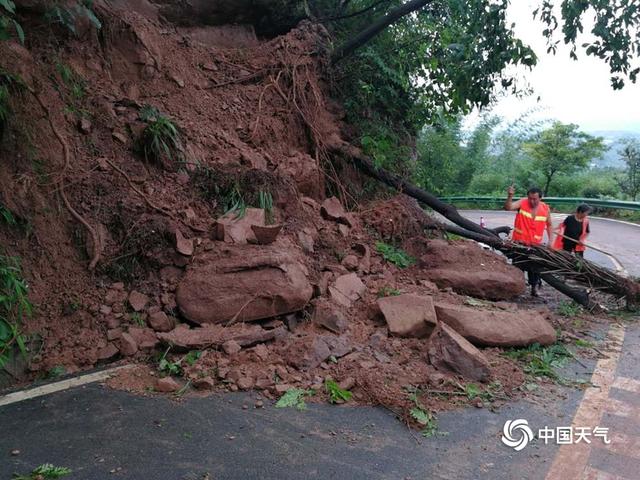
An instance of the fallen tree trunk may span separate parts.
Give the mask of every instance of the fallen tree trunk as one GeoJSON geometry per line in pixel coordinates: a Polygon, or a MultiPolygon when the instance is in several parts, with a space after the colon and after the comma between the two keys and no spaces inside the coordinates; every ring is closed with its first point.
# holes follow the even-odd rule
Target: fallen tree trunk
{"type": "Polygon", "coordinates": [[[492,230],[484,228],[468,219],[460,215],[455,207],[442,201],[432,194],[419,188],[399,177],[381,168],[376,167],[371,159],[364,155],[360,150],[344,141],[327,147],[333,152],[347,157],[353,160],[361,171],[374,178],[416,199],[441,214],[446,218],[469,231],[475,232],[499,240],[498,235],[492,230]]]}
{"type": "Polygon", "coordinates": [[[543,279],[550,285],[588,309],[598,306],[589,299],[589,290],[594,289],[612,295],[620,299],[624,298],[629,306],[640,306],[640,285],[632,280],[622,277],[607,269],[563,251],[552,250],[542,246],[527,246],[501,239],[495,231],[484,228],[459,214],[456,208],[440,200],[432,194],[419,188],[396,175],[374,165],[373,161],[365,155],[357,148],[343,141],[339,141],[328,147],[330,151],[353,160],[358,168],[366,174],[414,198],[438,212],[457,225],[459,227],[441,226],[445,230],[484,243],[500,251],[512,260],[513,264],[523,270],[532,268],[541,273],[543,279]],[[557,277],[557,274],[585,286],[588,290],[571,287],[557,277]]]}

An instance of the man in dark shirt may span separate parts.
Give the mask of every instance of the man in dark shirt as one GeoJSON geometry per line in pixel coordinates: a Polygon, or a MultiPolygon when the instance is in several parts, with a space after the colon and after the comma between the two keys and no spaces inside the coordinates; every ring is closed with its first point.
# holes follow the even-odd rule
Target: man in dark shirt
{"type": "Polygon", "coordinates": [[[591,212],[591,207],[585,204],[581,204],[577,208],[574,214],[566,217],[561,226],[562,242],[562,249],[568,252],[574,253],[583,258],[585,247],[577,242],[586,242],[586,237],[590,232],[590,228],[587,216],[591,212]]]}

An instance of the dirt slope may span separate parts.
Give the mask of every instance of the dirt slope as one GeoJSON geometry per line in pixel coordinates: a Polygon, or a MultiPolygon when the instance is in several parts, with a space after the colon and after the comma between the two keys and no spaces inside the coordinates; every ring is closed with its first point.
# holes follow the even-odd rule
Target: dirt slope
{"type": "MultiPolygon", "coordinates": [[[[248,26],[178,27],[162,20],[151,3],[135,2],[126,9],[98,6],[103,28],[98,33],[87,24],[78,37],[45,29],[35,17],[22,19],[30,34],[26,47],[14,42],[0,42],[3,69],[21,76],[27,86],[12,103],[14,115],[1,145],[0,200],[20,221],[18,227],[2,228],[0,239],[9,254],[20,257],[35,311],[24,327],[35,339],[29,379],[62,365],[68,372],[122,359],[154,364],[167,343],[178,345],[166,358],[179,361],[187,350],[206,350],[194,365],[181,364],[190,387],[231,389],[258,388],[277,396],[292,385],[319,388],[327,375],[352,384],[358,401],[411,406],[406,389],[430,383],[441,388],[455,388],[427,362],[427,339],[390,337],[375,300],[381,296],[409,292],[453,305],[469,304],[464,294],[501,299],[516,298],[523,290],[522,275],[499,258],[467,242],[462,250],[442,240],[431,242],[422,231],[430,218],[410,199],[379,191],[375,202],[362,196],[362,179],[346,162],[328,157],[322,145],[343,135],[341,107],[327,96],[326,31],[308,22],[271,40],[259,40],[248,26]],[[148,104],[179,126],[182,149],[156,163],[144,158],[137,143],[148,123],[141,119],[148,104]],[[419,261],[402,270],[376,252],[377,240],[403,248],[419,261]],[[262,211],[217,220],[240,195],[248,207],[260,207],[270,195],[274,208],[262,211]],[[274,243],[261,247],[251,225],[283,225],[274,243]],[[494,289],[473,288],[468,278],[459,278],[461,270],[493,283],[494,289]]],[[[483,351],[492,366],[492,381],[511,395],[523,380],[520,370],[492,349],[483,351]]],[[[153,386],[154,376],[144,373],[114,382],[128,388],[153,386]]],[[[517,315],[517,306],[500,307],[517,315]]],[[[431,399],[431,406],[444,406],[442,401],[431,399]]]]}

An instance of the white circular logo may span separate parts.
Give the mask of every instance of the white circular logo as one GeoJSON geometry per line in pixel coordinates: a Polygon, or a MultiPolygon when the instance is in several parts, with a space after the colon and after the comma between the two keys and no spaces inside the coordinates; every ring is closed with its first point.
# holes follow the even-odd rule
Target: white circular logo
{"type": "Polygon", "coordinates": [[[525,448],[529,442],[533,439],[533,433],[531,429],[528,425],[528,421],[524,419],[517,419],[515,420],[509,420],[505,422],[503,429],[502,442],[506,445],[515,449],[515,451],[519,451],[525,448]]]}

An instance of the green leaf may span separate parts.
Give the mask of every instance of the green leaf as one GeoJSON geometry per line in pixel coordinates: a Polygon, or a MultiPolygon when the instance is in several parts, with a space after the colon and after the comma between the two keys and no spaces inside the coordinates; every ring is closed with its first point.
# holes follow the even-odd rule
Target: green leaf
{"type": "Polygon", "coordinates": [[[304,400],[304,396],[309,396],[313,394],[313,390],[307,390],[301,389],[293,388],[286,391],[275,404],[275,408],[281,408],[294,407],[299,410],[303,410],[306,409],[306,404],[304,400]]]}
{"type": "Polygon", "coordinates": [[[325,382],[325,388],[329,396],[329,400],[331,403],[348,402],[352,397],[352,393],[346,390],[341,389],[337,383],[334,380],[328,379],[325,382]]]}
{"type": "Polygon", "coordinates": [[[24,44],[25,40],[25,35],[23,30],[21,26],[16,20],[12,20],[17,34],[19,39],[22,44],[24,44]]]}
{"type": "Polygon", "coordinates": [[[420,408],[415,407],[410,410],[410,415],[421,425],[426,425],[431,421],[431,417],[429,413],[424,411],[420,408]]]}
{"type": "Polygon", "coordinates": [[[7,11],[12,14],[16,13],[15,12],[15,5],[13,1],[9,0],[0,0],[0,6],[1,6],[7,11]]]}

